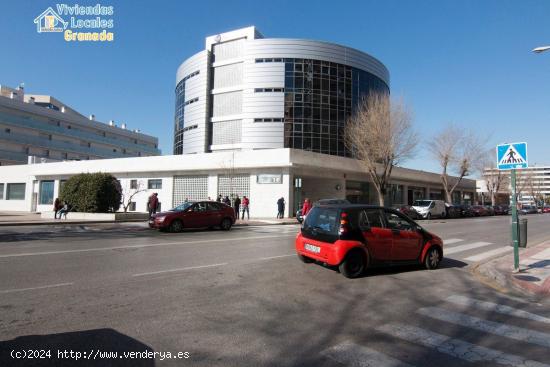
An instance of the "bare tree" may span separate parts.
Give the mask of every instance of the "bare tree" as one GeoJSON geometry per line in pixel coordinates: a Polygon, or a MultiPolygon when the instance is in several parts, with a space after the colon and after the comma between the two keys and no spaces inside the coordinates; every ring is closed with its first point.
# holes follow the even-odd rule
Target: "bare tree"
{"type": "Polygon", "coordinates": [[[530,169],[524,171],[525,179],[525,186],[526,190],[531,197],[535,205],[538,205],[544,198],[541,187],[542,184],[542,180],[536,177],[536,173],[535,170],[530,169]]]}
{"type": "Polygon", "coordinates": [[[472,174],[476,168],[473,164],[474,160],[478,158],[483,150],[483,144],[480,138],[474,134],[458,128],[453,125],[449,125],[435,136],[429,147],[433,156],[439,163],[442,169],[441,178],[445,194],[445,199],[448,203],[452,203],[452,194],[463,178],[472,174]],[[457,178],[452,179],[448,176],[450,172],[456,173],[457,178]]]}
{"type": "Polygon", "coordinates": [[[345,145],[359,161],[370,177],[378,195],[379,204],[383,206],[393,167],[412,157],[418,141],[418,137],[412,126],[412,114],[401,99],[391,102],[388,94],[373,92],[362,99],[356,111],[348,120],[345,132],[345,145]]]}
{"type": "Polygon", "coordinates": [[[509,171],[502,171],[497,169],[493,150],[488,150],[486,153],[482,154],[478,160],[476,160],[476,165],[485,182],[486,188],[491,198],[491,205],[496,205],[496,197],[499,192],[509,192],[509,171]]]}
{"type": "Polygon", "coordinates": [[[138,181],[135,187],[133,189],[132,187],[123,189],[121,195],[121,203],[123,207],[124,212],[126,213],[131,204],[133,199],[137,194],[141,192],[146,191],[142,182],[138,181]]]}

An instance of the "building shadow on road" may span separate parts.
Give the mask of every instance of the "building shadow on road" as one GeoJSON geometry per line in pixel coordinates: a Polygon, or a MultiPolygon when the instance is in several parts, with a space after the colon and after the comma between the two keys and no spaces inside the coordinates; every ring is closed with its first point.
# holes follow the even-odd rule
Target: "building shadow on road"
{"type": "Polygon", "coordinates": [[[28,335],[5,341],[0,341],[0,366],[16,367],[21,366],[59,367],[80,366],[93,366],[150,367],[155,366],[155,358],[131,358],[122,354],[136,351],[138,356],[152,355],[153,349],[144,343],[111,329],[96,329],[82,331],[43,335],[28,335]],[[105,358],[106,354],[101,358],[99,353],[108,353],[116,351],[117,357],[110,353],[110,358],[105,358]],[[23,353],[33,352],[33,358],[21,358],[23,353]],[[50,358],[45,352],[50,351],[50,358]],[[17,359],[15,353],[19,353],[17,359]],[[77,354],[80,358],[76,359],[77,354]]]}

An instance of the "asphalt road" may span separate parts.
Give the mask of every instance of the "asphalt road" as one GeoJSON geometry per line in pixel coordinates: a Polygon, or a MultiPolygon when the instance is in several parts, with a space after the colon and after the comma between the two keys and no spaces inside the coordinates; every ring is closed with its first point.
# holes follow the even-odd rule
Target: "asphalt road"
{"type": "MultiPolygon", "coordinates": [[[[131,225],[0,227],[0,366],[36,365],[55,366],[173,366],[334,366],[463,366],[521,365],[544,366],[550,363],[550,307],[523,299],[503,295],[477,282],[470,272],[471,264],[509,252],[509,217],[481,218],[421,222],[425,227],[447,240],[446,259],[439,270],[427,271],[413,266],[369,271],[363,279],[347,280],[335,271],[316,264],[303,264],[296,259],[293,250],[293,240],[299,226],[267,226],[235,228],[231,231],[190,231],[178,234],[161,233],[131,225]],[[30,351],[42,359],[14,359],[10,354],[30,351]],[[118,351],[108,359],[105,352],[118,351]]],[[[530,244],[550,237],[550,215],[528,215],[530,244]]]]}

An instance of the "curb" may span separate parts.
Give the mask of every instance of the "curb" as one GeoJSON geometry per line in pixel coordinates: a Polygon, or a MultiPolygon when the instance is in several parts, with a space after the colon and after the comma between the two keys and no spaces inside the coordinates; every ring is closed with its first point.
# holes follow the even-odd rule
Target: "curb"
{"type": "MultiPolygon", "coordinates": [[[[40,221],[32,222],[34,221],[8,222],[0,223],[0,227],[28,226],[48,226],[71,225],[94,224],[109,224],[132,223],[147,223],[143,219],[135,220],[103,221],[66,221],[66,220],[54,222],[38,222],[40,221]]],[[[254,224],[244,223],[237,223],[232,226],[243,226],[266,225],[288,225],[299,224],[297,222],[265,223],[259,222],[254,224]]]]}
{"type": "MultiPolygon", "coordinates": [[[[502,293],[522,296],[534,301],[550,297],[550,293],[543,293],[534,291],[528,287],[522,286],[520,282],[513,278],[515,274],[511,271],[502,271],[498,265],[505,257],[511,256],[507,254],[499,257],[475,264],[470,270],[470,271],[475,278],[482,283],[502,293]]],[[[547,238],[528,248],[533,248],[546,243],[550,240],[547,238]]]]}

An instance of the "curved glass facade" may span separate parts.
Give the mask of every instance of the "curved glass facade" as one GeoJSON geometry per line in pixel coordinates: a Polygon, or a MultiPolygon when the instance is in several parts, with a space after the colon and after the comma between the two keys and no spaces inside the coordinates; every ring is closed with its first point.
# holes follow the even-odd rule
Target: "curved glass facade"
{"type": "Polygon", "coordinates": [[[389,92],[389,88],[384,81],[372,74],[353,67],[326,61],[307,59],[284,59],[285,65],[285,104],[284,147],[307,150],[327,154],[350,157],[350,153],[346,148],[344,142],[344,131],[346,122],[359,102],[362,95],[366,95],[371,91],[389,92]]]}
{"type": "Polygon", "coordinates": [[[175,90],[176,97],[175,108],[174,135],[174,145],[173,154],[182,154],[183,152],[184,117],[185,95],[185,85],[186,79],[179,82],[175,90]]]}

